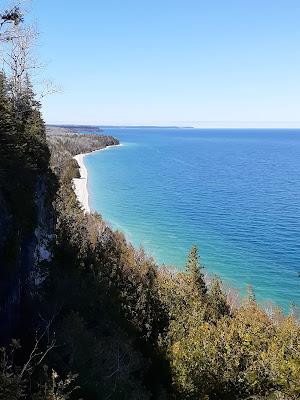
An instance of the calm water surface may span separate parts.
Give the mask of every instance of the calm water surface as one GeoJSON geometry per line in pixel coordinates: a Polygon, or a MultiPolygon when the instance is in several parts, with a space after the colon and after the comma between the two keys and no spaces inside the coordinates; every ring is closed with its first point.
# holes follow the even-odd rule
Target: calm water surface
{"type": "Polygon", "coordinates": [[[300,304],[300,228],[300,130],[211,130],[155,128],[106,128],[104,133],[116,136],[123,145],[87,156],[85,160],[89,174],[89,186],[92,209],[97,210],[115,228],[122,230],[135,245],[141,245],[161,263],[174,264],[179,269],[183,268],[187,252],[193,243],[198,245],[203,263],[209,272],[218,274],[226,282],[244,291],[247,284],[252,284],[259,299],[271,299],[287,309],[291,303],[300,304]]]}

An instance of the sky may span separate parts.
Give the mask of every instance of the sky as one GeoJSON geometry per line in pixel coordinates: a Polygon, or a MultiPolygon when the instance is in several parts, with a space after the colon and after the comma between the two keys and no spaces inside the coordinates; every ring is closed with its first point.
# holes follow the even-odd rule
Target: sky
{"type": "Polygon", "coordinates": [[[31,17],[36,21],[40,34],[38,49],[39,56],[47,65],[44,75],[62,88],[61,92],[43,100],[43,114],[47,123],[93,124],[104,125],[164,125],[218,127],[300,127],[300,0],[294,0],[84,0],[32,0],[31,17]]]}

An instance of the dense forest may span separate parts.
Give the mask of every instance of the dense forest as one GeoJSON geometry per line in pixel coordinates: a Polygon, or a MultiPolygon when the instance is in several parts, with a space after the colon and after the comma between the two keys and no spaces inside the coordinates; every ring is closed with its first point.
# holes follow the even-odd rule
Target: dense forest
{"type": "MultiPolygon", "coordinates": [[[[75,196],[72,180],[80,174],[73,155],[118,143],[117,139],[89,134],[85,135],[49,131],[48,136],[27,70],[18,77],[4,70],[0,74],[0,329],[1,341],[0,360],[0,400],[30,399],[34,400],[101,399],[196,399],[300,399],[300,326],[293,315],[285,316],[278,308],[264,309],[257,303],[252,288],[242,302],[234,302],[223,288],[220,279],[205,279],[197,247],[191,246],[184,272],[177,272],[170,267],[160,266],[140,248],[134,248],[120,232],[114,232],[97,213],[89,214],[83,211],[75,196]]],[[[2,14],[2,21],[13,26],[22,24],[22,16],[17,8],[2,14]]]]}
{"type": "Polygon", "coordinates": [[[120,144],[118,140],[110,136],[95,134],[81,134],[77,133],[75,128],[67,128],[52,126],[48,126],[46,129],[47,141],[51,154],[50,167],[58,176],[61,172],[61,168],[67,163],[70,162],[77,163],[73,160],[72,162],[72,157],[78,154],[85,153],[101,149],[107,146],[120,144]]]}

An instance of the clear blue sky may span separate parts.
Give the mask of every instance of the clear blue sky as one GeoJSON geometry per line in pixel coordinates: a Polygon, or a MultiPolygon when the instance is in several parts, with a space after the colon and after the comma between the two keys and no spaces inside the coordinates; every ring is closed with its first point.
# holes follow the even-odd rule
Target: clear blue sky
{"type": "Polygon", "coordinates": [[[50,123],[195,125],[206,126],[300,126],[300,0],[89,0],[83,1],[33,0],[32,14],[36,20],[41,34],[39,53],[48,64],[46,75],[63,87],[63,92],[45,100],[43,110],[46,121],[50,123]]]}

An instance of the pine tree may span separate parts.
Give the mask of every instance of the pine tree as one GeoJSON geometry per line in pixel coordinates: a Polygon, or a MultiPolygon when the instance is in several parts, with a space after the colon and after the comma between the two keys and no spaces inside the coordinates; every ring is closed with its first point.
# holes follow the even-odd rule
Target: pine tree
{"type": "Polygon", "coordinates": [[[3,179],[2,186],[6,183],[7,179],[6,173],[10,171],[16,155],[16,142],[17,140],[15,135],[16,131],[14,121],[12,106],[11,102],[7,94],[7,87],[6,80],[4,74],[0,72],[0,179],[4,178],[3,179]]]}
{"type": "Polygon", "coordinates": [[[28,154],[30,157],[32,167],[40,169],[47,169],[50,156],[46,141],[45,126],[40,113],[40,103],[35,98],[35,96],[29,76],[26,74],[21,95],[19,101],[19,112],[21,128],[28,141],[32,142],[28,154]]]}
{"type": "Polygon", "coordinates": [[[4,74],[0,72],[0,134],[2,135],[5,133],[10,133],[12,129],[12,109],[11,104],[7,95],[6,80],[4,74]]]}
{"type": "Polygon", "coordinates": [[[198,250],[197,246],[193,245],[188,256],[188,258],[186,266],[186,270],[189,275],[191,280],[192,288],[197,290],[201,298],[205,297],[207,293],[207,287],[204,279],[204,275],[202,271],[202,268],[199,261],[198,250]]]}
{"type": "Polygon", "coordinates": [[[230,309],[228,304],[227,303],[226,298],[221,288],[221,282],[219,278],[215,277],[212,282],[211,289],[209,295],[209,312],[210,316],[209,316],[211,320],[216,321],[222,317],[230,314],[230,309]]]}

